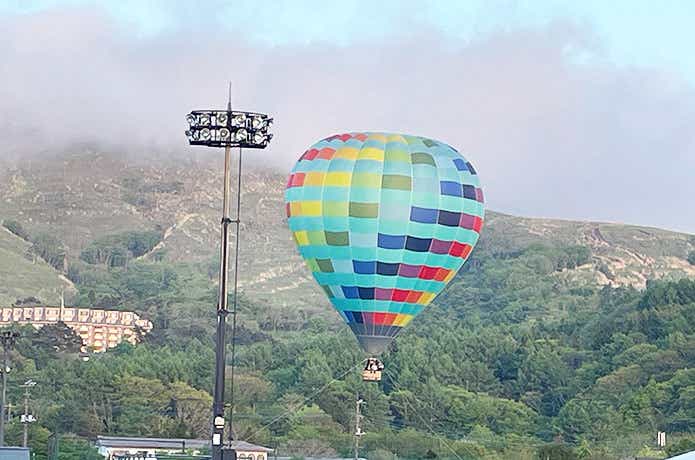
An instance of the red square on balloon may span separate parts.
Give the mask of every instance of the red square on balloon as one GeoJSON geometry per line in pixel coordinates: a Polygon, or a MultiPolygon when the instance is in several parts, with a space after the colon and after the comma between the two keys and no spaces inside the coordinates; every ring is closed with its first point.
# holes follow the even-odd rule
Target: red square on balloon
{"type": "Polygon", "coordinates": [[[331,159],[335,153],[335,149],[328,147],[326,147],[321,149],[316,157],[316,158],[321,159],[331,159]]]}
{"type": "Polygon", "coordinates": [[[443,268],[439,268],[441,269],[438,269],[437,273],[434,278],[437,281],[443,281],[450,272],[451,271],[443,268]]]}
{"type": "Polygon", "coordinates": [[[458,242],[453,242],[453,243],[450,249],[449,254],[453,256],[461,256],[461,255],[465,249],[466,245],[458,242]]]}
{"type": "Polygon", "coordinates": [[[374,312],[374,324],[381,325],[392,325],[397,315],[393,313],[379,312],[374,312]]]}
{"type": "Polygon", "coordinates": [[[422,295],[423,293],[420,291],[410,291],[405,301],[409,303],[417,303],[422,295]]]}
{"type": "Polygon", "coordinates": [[[473,230],[479,233],[481,229],[483,224],[483,220],[479,217],[475,216],[474,221],[473,230]]]}
{"type": "Polygon", "coordinates": [[[410,292],[411,291],[399,289],[394,289],[393,291],[392,300],[401,302],[405,302],[410,292]]]}
{"type": "Polygon", "coordinates": [[[460,257],[465,258],[467,258],[471,252],[472,250],[472,246],[468,245],[466,245],[466,246],[460,257]]]}
{"type": "Polygon", "coordinates": [[[436,275],[438,270],[438,268],[434,267],[423,266],[420,272],[419,277],[420,278],[429,280],[433,279],[436,275]]]}
{"type": "Polygon", "coordinates": [[[319,153],[317,149],[310,149],[306,151],[302,158],[302,159],[307,160],[314,160],[318,154],[319,153]]]}
{"type": "Polygon", "coordinates": [[[296,173],[291,176],[290,180],[289,187],[302,186],[305,178],[305,173],[296,173]]]}

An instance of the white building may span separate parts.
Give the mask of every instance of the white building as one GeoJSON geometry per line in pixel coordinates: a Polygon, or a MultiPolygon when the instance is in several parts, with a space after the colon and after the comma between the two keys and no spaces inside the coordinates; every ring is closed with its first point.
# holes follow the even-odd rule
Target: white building
{"type": "MultiPolygon", "coordinates": [[[[98,436],[96,446],[100,454],[108,460],[155,460],[158,454],[177,454],[183,452],[197,454],[211,447],[211,440],[150,438],[126,437],[98,436]]],[[[268,455],[274,450],[242,441],[233,441],[231,446],[237,453],[237,460],[268,460],[268,455]]]]}
{"type": "Polygon", "coordinates": [[[672,457],[671,458],[665,460],[695,460],[695,451],[690,451],[692,452],[689,452],[672,457]]]}

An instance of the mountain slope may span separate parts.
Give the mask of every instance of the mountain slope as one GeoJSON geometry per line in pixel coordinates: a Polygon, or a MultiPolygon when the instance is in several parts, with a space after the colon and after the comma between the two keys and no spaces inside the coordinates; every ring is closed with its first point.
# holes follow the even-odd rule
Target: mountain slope
{"type": "Polygon", "coordinates": [[[59,304],[62,291],[69,297],[76,292],[74,285],[64,276],[42,260],[31,255],[29,249],[31,245],[2,227],[0,228],[0,306],[8,306],[13,304],[16,300],[31,297],[35,297],[51,304],[55,305],[59,304]]]}
{"type": "MultiPolygon", "coordinates": [[[[163,166],[128,162],[119,156],[82,149],[42,160],[22,163],[3,168],[0,174],[0,218],[18,219],[30,232],[50,231],[63,241],[71,258],[79,258],[80,251],[96,238],[129,230],[159,230],[163,236],[159,244],[142,258],[147,259],[156,254],[171,262],[209,261],[213,274],[218,250],[221,197],[221,174],[218,162],[204,161],[182,161],[163,166]]],[[[695,276],[695,268],[686,261],[687,253],[695,248],[695,236],[657,229],[617,224],[521,218],[488,211],[480,245],[496,252],[516,251],[535,244],[548,246],[581,245],[590,248],[592,255],[590,263],[552,275],[566,281],[593,284],[630,285],[643,289],[647,279],[662,278],[672,279],[695,276]]],[[[240,285],[250,299],[279,306],[325,306],[326,302],[297,253],[286,225],[283,195],[286,176],[268,170],[248,168],[243,176],[240,285]]]]}

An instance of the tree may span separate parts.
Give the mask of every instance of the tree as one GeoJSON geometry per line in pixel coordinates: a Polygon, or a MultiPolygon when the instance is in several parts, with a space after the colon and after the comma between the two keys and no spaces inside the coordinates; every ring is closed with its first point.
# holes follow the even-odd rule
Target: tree
{"type": "Polygon", "coordinates": [[[61,437],[58,441],[59,445],[58,454],[58,460],[103,460],[103,456],[98,451],[89,441],[77,438],[67,437],[61,437]]]}
{"type": "Polygon", "coordinates": [[[695,437],[688,437],[679,440],[667,447],[666,450],[667,455],[671,456],[675,456],[689,452],[695,451],[695,437]]]}
{"type": "Polygon", "coordinates": [[[33,332],[31,339],[31,343],[27,348],[25,352],[27,356],[33,358],[38,369],[46,367],[48,363],[55,360],[75,358],[77,353],[79,353],[84,344],[80,336],[70,327],[60,320],[58,323],[44,325],[39,329],[33,332]]]}
{"type": "Polygon", "coordinates": [[[536,459],[541,460],[576,460],[577,457],[572,449],[568,446],[560,444],[550,444],[540,447],[538,450],[536,459]]]}
{"type": "Polygon", "coordinates": [[[32,251],[53,267],[59,270],[63,270],[66,253],[62,243],[57,238],[50,234],[46,233],[41,233],[32,238],[32,251]]]}
{"type": "Polygon", "coordinates": [[[30,235],[18,221],[14,220],[8,219],[4,220],[2,225],[8,230],[17,236],[21,238],[26,241],[30,241],[30,235]]]}
{"type": "Polygon", "coordinates": [[[169,390],[171,397],[171,404],[176,418],[179,422],[179,428],[183,428],[183,432],[178,433],[180,437],[203,438],[209,433],[209,409],[212,403],[212,398],[210,394],[202,390],[198,390],[183,382],[175,382],[170,385],[169,390]]]}

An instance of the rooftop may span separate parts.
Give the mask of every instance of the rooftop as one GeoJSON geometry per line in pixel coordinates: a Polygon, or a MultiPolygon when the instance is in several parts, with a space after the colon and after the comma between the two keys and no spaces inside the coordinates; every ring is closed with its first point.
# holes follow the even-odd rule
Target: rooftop
{"type": "MultiPolygon", "coordinates": [[[[96,443],[98,447],[111,448],[139,448],[162,449],[179,449],[184,447],[189,448],[199,448],[210,447],[211,440],[174,438],[152,438],[130,437],[104,436],[98,436],[96,443]]],[[[233,441],[231,447],[238,450],[264,452],[268,453],[273,451],[273,449],[268,448],[243,441],[233,441]]]]}

